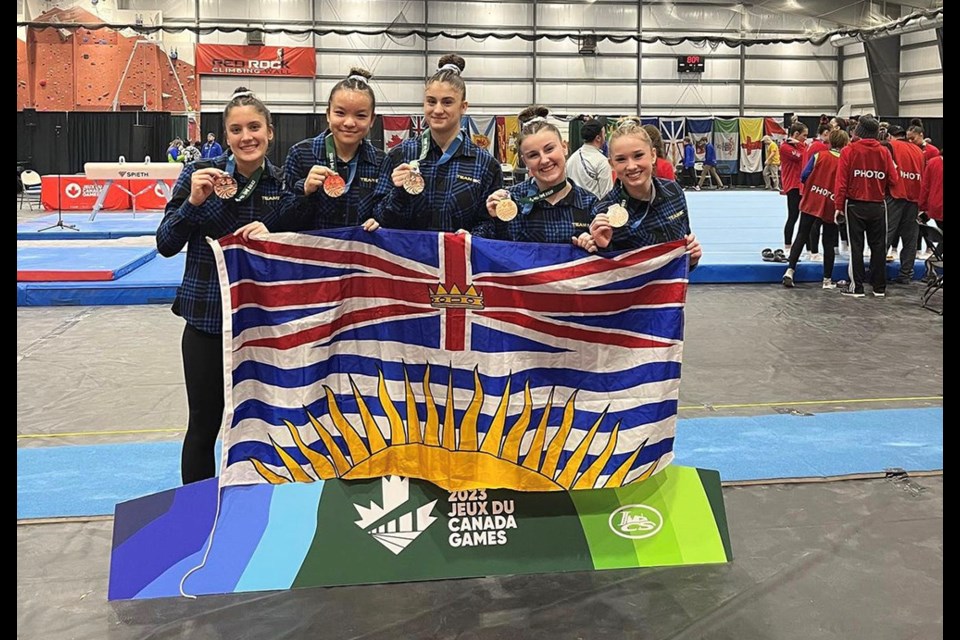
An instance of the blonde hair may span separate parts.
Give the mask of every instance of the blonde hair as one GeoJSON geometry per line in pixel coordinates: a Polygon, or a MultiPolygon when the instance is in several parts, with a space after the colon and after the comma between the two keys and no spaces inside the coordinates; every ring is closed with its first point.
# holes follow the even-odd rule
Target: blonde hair
{"type": "Polygon", "coordinates": [[[611,148],[616,140],[622,137],[631,136],[639,137],[649,145],[651,149],[656,149],[650,135],[644,127],[637,121],[631,119],[622,121],[609,137],[608,143],[611,148]]]}

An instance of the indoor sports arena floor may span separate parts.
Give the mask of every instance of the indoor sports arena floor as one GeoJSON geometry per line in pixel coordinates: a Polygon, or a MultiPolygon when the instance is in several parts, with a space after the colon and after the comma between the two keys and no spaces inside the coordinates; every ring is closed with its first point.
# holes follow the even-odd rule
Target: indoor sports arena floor
{"type": "Polygon", "coordinates": [[[677,463],[720,469],[734,558],[728,565],[518,576],[179,599],[108,603],[106,599],[112,526],[112,503],[178,484],[179,442],[186,413],[179,350],[182,323],[165,305],[17,307],[18,574],[17,579],[17,637],[97,639],[169,638],[560,639],[926,639],[943,637],[943,319],[919,305],[920,282],[891,289],[887,299],[848,299],[809,283],[788,291],[777,284],[692,285],[688,293],[683,375],[676,443],[677,463]]]}

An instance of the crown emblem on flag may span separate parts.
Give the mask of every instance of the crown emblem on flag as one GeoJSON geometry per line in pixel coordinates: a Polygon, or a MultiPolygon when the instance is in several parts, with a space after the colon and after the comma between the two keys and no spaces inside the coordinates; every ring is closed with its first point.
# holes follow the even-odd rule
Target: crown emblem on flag
{"type": "Polygon", "coordinates": [[[430,292],[431,306],[437,308],[483,309],[484,305],[483,294],[477,291],[472,284],[462,293],[455,283],[448,292],[441,283],[436,290],[430,292]]]}

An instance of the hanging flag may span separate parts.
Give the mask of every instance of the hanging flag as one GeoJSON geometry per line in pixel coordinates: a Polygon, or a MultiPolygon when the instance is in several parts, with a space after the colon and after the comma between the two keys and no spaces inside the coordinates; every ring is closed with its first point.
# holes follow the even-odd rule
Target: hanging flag
{"type": "Polygon", "coordinates": [[[411,137],[415,138],[419,138],[428,127],[426,117],[422,115],[414,115],[410,116],[411,120],[411,137]]]}
{"type": "Polygon", "coordinates": [[[529,492],[618,486],[646,479],[671,464],[677,416],[688,264],[683,240],[619,253],[614,259],[564,245],[504,243],[468,235],[382,230],[373,235],[357,227],[319,232],[273,234],[246,241],[232,235],[213,242],[227,319],[223,332],[227,385],[221,485],[303,482],[332,478],[356,479],[396,475],[426,479],[448,490],[501,486],[529,492]]]}
{"type": "Polygon", "coordinates": [[[658,117],[641,117],[641,125],[646,126],[650,125],[655,127],[659,130],[660,126],[658,117]]]}
{"type": "Polygon", "coordinates": [[[518,140],[520,129],[518,116],[505,116],[503,120],[504,124],[503,130],[504,132],[504,162],[511,164],[514,168],[518,166],[518,140]]]}
{"type": "Polygon", "coordinates": [[[494,138],[496,123],[496,118],[493,116],[464,116],[468,119],[469,132],[473,143],[480,148],[492,154],[494,150],[494,138]]]}
{"type": "Polygon", "coordinates": [[[714,131],[714,143],[717,153],[718,167],[725,167],[725,172],[730,174],[737,173],[738,169],[739,147],[739,122],[737,118],[728,119],[716,118],[713,123],[714,131]]]}
{"type": "Polygon", "coordinates": [[[411,120],[410,116],[383,116],[384,142],[384,150],[389,151],[400,144],[409,137],[411,124],[411,120]]]}
{"type": "Polygon", "coordinates": [[[753,173],[762,171],[763,164],[762,155],[763,118],[739,118],[740,138],[740,172],[753,173]]]}
{"type": "Polygon", "coordinates": [[[707,142],[712,142],[713,118],[694,118],[688,117],[686,120],[686,126],[687,136],[690,137],[695,149],[695,157],[697,161],[704,161],[707,142]]]}
{"type": "Polygon", "coordinates": [[[764,133],[774,139],[778,145],[787,138],[787,131],[783,128],[778,120],[772,117],[764,118],[764,133]]]}
{"type": "Polygon", "coordinates": [[[664,144],[667,158],[674,166],[682,163],[683,157],[683,139],[685,135],[685,118],[681,117],[677,118],[660,118],[660,129],[664,144]]]}
{"type": "Polygon", "coordinates": [[[496,158],[501,164],[506,162],[506,150],[507,146],[506,142],[505,121],[505,116],[496,116],[496,158]]]}

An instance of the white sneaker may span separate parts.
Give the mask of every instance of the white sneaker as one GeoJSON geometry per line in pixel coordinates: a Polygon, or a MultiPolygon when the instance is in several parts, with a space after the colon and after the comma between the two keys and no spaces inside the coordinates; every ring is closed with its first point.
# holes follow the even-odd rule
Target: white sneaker
{"type": "Polygon", "coordinates": [[[794,288],[794,269],[788,268],[785,273],[782,279],[782,286],[789,288],[794,288]]]}
{"type": "Polygon", "coordinates": [[[823,279],[822,289],[836,289],[837,285],[829,278],[824,278],[826,279],[823,279]]]}

